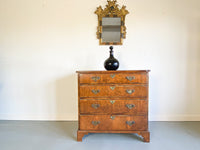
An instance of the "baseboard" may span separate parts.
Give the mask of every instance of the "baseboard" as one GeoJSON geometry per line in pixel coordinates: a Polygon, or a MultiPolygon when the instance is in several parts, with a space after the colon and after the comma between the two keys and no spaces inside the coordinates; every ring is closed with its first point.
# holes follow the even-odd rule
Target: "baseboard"
{"type": "Polygon", "coordinates": [[[200,114],[196,115],[150,115],[149,120],[152,121],[200,121],[200,114]]]}
{"type": "MultiPolygon", "coordinates": [[[[17,114],[16,115],[10,114],[0,114],[0,120],[36,120],[53,121],[76,121],[78,120],[78,116],[73,114],[65,115],[23,115],[25,114],[21,115],[17,114]]],[[[150,115],[149,118],[150,121],[200,121],[200,114],[196,115],[150,115]]]]}
{"type": "Polygon", "coordinates": [[[78,115],[23,115],[25,114],[21,115],[17,114],[18,115],[8,114],[0,114],[0,120],[32,120],[47,121],[77,121],[78,119],[78,115]]]}

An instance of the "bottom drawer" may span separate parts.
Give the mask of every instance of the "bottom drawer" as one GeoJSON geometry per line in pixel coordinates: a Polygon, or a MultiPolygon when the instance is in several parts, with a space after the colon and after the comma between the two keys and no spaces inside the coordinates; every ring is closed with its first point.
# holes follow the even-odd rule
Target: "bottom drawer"
{"type": "Polygon", "coordinates": [[[144,131],[148,129],[148,120],[147,116],[137,116],[119,115],[80,115],[79,121],[80,125],[80,130],[115,130],[113,131],[122,130],[131,130],[144,131]]]}

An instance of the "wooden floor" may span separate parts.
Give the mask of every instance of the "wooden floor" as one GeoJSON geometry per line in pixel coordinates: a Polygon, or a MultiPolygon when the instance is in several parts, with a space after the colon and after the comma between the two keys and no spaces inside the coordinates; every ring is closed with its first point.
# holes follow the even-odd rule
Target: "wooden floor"
{"type": "Polygon", "coordinates": [[[58,122],[50,121],[52,122],[30,121],[0,121],[0,150],[134,150],[138,149],[145,150],[200,150],[200,122],[150,122],[151,142],[149,143],[144,143],[140,137],[136,135],[132,134],[90,134],[84,137],[82,142],[77,142],[76,140],[77,122],[58,122]]]}

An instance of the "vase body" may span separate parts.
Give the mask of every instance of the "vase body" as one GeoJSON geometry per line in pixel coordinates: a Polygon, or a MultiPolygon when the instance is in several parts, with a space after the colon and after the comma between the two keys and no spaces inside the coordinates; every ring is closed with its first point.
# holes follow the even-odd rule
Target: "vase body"
{"type": "Polygon", "coordinates": [[[111,45],[110,50],[110,57],[109,58],[105,60],[104,65],[105,69],[108,70],[117,70],[119,67],[119,62],[115,57],[114,59],[113,52],[113,48],[111,45]]]}

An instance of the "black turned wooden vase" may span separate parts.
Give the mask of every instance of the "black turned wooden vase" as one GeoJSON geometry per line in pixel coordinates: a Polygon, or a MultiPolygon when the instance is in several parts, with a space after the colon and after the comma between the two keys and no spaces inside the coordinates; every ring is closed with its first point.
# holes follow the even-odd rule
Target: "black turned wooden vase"
{"type": "Polygon", "coordinates": [[[104,65],[105,69],[108,70],[117,70],[119,66],[119,61],[115,58],[114,58],[113,54],[114,50],[113,52],[113,46],[110,46],[110,57],[109,58],[105,60],[104,65]]]}

